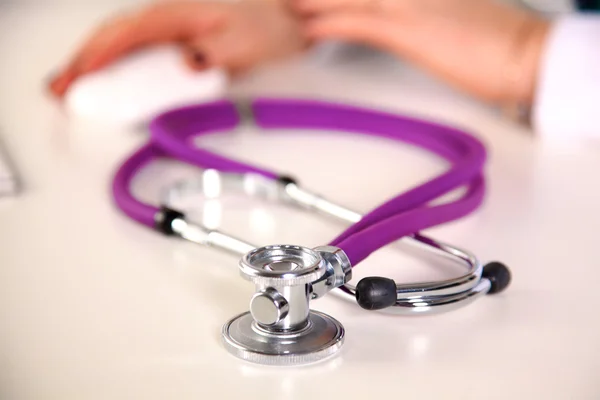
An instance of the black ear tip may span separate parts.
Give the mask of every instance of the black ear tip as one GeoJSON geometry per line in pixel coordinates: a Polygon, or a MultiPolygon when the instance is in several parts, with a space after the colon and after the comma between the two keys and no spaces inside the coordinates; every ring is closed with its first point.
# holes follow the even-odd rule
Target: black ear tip
{"type": "Polygon", "coordinates": [[[277,178],[277,182],[278,180],[280,184],[284,185],[293,184],[297,185],[297,181],[294,177],[286,175],[282,175],[277,178]]]}
{"type": "Polygon", "coordinates": [[[511,274],[509,269],[502,263],[494,261],[487,264],[483,267],[482,277],[488,279],[491,283],[491,287],[488,294],[493,294],[501,292],[506,289],[509,285],[511,281],[511,274]]]}
{"type": "Polygon", "coordinates": [[[367,277],[359,281],[356,287],[356,300],[361,308],[369,310],[378,310],[393,306],[396,302],[397,296],[396,283],[391,279],[380,277],[367,277]]]}

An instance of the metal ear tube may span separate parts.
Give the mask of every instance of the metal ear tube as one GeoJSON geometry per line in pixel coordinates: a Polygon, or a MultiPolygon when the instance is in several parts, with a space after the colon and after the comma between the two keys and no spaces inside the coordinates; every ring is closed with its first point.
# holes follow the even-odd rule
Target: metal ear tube
{"type": "Polygon", "coordinates": [[[331,246],[324,246],[313,249],[290,245],[273,245],[255,249],[246,254],[239,263],[240,275],[255,284],[255,292],[250,301],[250,310],[233,318],[224,325],[222,335],[225,346],[230,353],[242,359],[252,362],[271,365],[297,365],[316,362],[331,356],[340,350],[344,340],[344,329],[341,323],[327,314],[310,310],[310,301],[321,297],[329,291],[346,283],[351,279],[351,267],[348,259],[342,250],[331,246]]]}

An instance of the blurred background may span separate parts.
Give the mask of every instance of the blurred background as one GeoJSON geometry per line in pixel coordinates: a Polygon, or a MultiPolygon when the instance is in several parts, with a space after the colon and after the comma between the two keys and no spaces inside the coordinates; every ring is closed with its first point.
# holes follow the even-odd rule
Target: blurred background
{"type": "MultiPolygon", "coordinates": [[[[231,257],[213,251],[167,240],[127,220],[113,205],[109,189],[115,167],[147,139],[145,129],[112,128],[67,118],[61,104],[44,90],[46,83],[94,28],[108,17],[151,0],[0,0],[0,139],[4,140],[26,190],[13,201],[0,201],[0,399],[216,398],[216,391],[246,390],[249,397],[265,397],[265,386],[274,398],[323,398],[323,393],[340,396],[339,385],[316,385],[324,376],[317,370],[267,371],[238,365],[224,354],[217,339],[222,323],[235,312],[245,310],[252,288],[240,280],[231,257]],[[2,397],[3,380],[9,383],[20,397],[2,397]]],[[[401,375],[403,396],[418,398],[482,398],[493,388],[497,398],[597,398],[598,321],[597,267],[594,263],[600,194],[593,184],[600,162],[595,152],[572,152],[564,146],[549,152],[531,138],[531,131],[499,115],[498,110],[455,89],[394,57],[355,46],[318,53],[312,59],[269,67],[238,80],[231,89],[240,93],[316,96],[364,104],[459,126],[476,133],[491,149],[487,171],[491,184],[484,214],[431,230],[489,259],[499,256],[517,271],[511,293],[498,301],[485,301],[459,314],[399,322],[394,319],[356,311],[355,305],[324,298],[317,307],[341,318],[349,330],[348,355],[325,370],[348,383],[348,396],[372,397],[389,395],[389,388],[401,375]],[[566,266],[576,266],[591,277],[578,280],[578,296],[565,296],[564,274],[553,273],[566,266]]],[[[363,211],[441,171],[445,164],[413,149],[367,138],[352,140],[325,133],[318,138],[297,134],[266,136],[250,130],[244,134],[211,138],[207,146],[232,157],[259,159],[268,166],[300,175],[317,191],[363,211]],[[322,166],[334,178],[325,180],[322,166]]],[[[236,200],[221,221],[225,229],[265,244],[276,240],[317,245],[339,232],[341,226],[291,210],[236,200]]],[[[435,279],[456,274],[408,257],[400,263],[397,253],[385,250],[372,256],[355,275],[387,274],[405,280],[435,279]]],[[[598,8],[598,0],[519,0],[517,4],[551,15],[598,8]]],[[[144,173],[135,189],[142,198],[156,200],[160,185],[175,177],[160,164],[144,173]]]]}

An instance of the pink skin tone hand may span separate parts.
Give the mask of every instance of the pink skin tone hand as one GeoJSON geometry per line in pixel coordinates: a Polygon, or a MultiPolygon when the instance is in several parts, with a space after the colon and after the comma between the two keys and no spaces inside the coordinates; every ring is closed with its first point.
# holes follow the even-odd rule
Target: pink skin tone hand
{"type": "Polygon", "coordinates": [[[97,29],[81,47],[63,70],[50,81],[49,88],[56,97],[62,97],[74,81],[81,76],[104,67],[140,48],[163,43],[172,43],[181,47],[183,61],[193,70],[201,70],[210,67],[223,67],[233,74],[246,71],[263,63],[297,53],[306,47],[307,41],[302,34],[298,19],[281,3],[273,1],[251,0],[237,3],[184,1],[176,1],[160,3],[108,21],[97,29]]]}
{"type": "Polygon", "coordinates": [[[293,9],[308,18],[304,29],[308,37],[315,40],[340,39],[367,44],[387,50],[400,56],[427,70],[451,84],[482,99],[495,102],[532,102],[540,58],[550,24],[538,16],[510,5],[488,0],[290,0],[293,9]]]}
{"type": "Polygon", "coordinates": [[[166,42],[181,45],[183,61],[197,71],[211,66],[222,67],[235,75],[270,61],[299,53],[315,41],[338,39],[371,45],[393,53],[427,70],[458,88],[484,100],[495,102],[533,102],[539,61],[550,25],[548,21],[518,8],[490,0],[246,0],[237,3],[181,1],[159,3],[109,21],[99,28],[83,45],[66,67],[49,85],[51,92],[60,98],[78,77],[101,68],[140,48],[166,42]]]}

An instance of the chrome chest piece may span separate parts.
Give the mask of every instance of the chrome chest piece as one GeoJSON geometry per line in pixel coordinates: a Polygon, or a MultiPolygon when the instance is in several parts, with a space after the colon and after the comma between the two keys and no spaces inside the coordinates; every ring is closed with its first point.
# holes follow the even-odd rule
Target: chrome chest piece
{"type": "Polygon", "coordinates": [[[323,246],[313,249],[289,245],[274,245],[254,249],[243,257],[239,265],[241,275],[255,284],[255,292],[250,301],[250,311],[234,317],[224,325],[222,332],[223,340],[228,351],[239,358],[256,363],[271,365],[298,365],[320,361],[333,355],[340,350],[344,340],[344,328],[338,321],[326,314],[310,310],[310,300],[319,298],[331,290],[344,284],[351,279],[351,265],[346,255],[341,249],[331,246],[323,246]]]}

